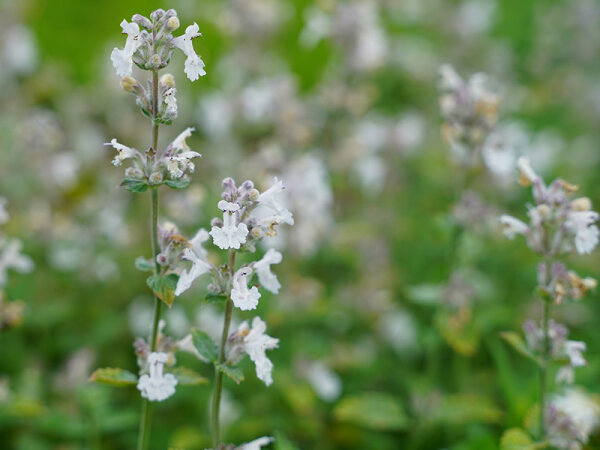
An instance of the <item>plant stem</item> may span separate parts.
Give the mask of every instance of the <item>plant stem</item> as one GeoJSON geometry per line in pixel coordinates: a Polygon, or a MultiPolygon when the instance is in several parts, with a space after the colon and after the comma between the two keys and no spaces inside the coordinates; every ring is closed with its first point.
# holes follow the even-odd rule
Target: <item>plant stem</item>
{"type": "Polygon", "coordinates": [[[550,309],[550,301],[547,299],[543,299],[542,325],[543,335],[544,336],[543,343],[542,363],[540,367],[539,377],[540,389],[540,438],[545,441],[546,435],[545,419],[547,388],[547,371],[550,349],[550,342],[548,334],[548,328],[550,309]]]}
{"type": "MultiPolygon", "coordinates": [[[[212,404],[211,421],[213,446],[216,450],[221,441],[221,434],[219,416],[221,395],[223,379],[223,373],[215,365],[215,384],[212,404]]],[[[225,362],[225,347],[229,333],[229,329],[232,317],[233,305],[229,295],[227,299],[224,322],[220,346],[218,362],[221,364],[225,362]]],[[[236,254],[234,250],[229,250],[229,268],[230,278],[232,281],[235,271],[235,258],[236,254]]]]}
{"type": "MultiPolygon", "coordinates": [[[[158,239],[158,188],[151,188],[151,237],[152,251],[154,262],[154,275],[159,275],[160,269],[157,258],[159,252],[158,239]]],[[[145,397],[142,401],[142,408],[139,432],[138,437],[138,450],[146,450],[148,447],[151,423],[152,404],[145,397]]],[[[152,151],[155,156],[157,153],[159,124],[155,121],[158,109],[158,71],[154,69],[152,78],[153,86],[153,90],[152,151]]],[[[155,352],[157,347],[157,339],[162,306],[162,302],[158,297],[154,296],[154,313],[150,346],[151,352],[155,352]]]]}

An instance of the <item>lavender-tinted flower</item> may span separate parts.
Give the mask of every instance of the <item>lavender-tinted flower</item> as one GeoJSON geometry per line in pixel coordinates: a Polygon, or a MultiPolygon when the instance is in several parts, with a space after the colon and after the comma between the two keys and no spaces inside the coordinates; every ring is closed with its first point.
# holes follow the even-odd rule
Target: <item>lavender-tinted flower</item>
{"type": "Polygon", "coordinates": [[[568,389],[563,394],[555,396],[548,405],[546,416],[546,424],[548,431],[548,439],[551,445],[559,449],[570,450],[580,450],[587,443],[592,432],[597,428],[600,421],[600,408],[596,402],[583,392],[577,389],[568,389]]]}

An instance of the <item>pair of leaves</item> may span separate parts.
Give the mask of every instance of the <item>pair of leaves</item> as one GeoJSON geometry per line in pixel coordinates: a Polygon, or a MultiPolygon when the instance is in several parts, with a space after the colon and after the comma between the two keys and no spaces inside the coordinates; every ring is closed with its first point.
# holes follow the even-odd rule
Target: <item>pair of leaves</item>
{"type": "Polygon", "coordinates": [[[175,274],[169,274],[167,275],[152,275],[147,280],[147,285],[151,288],[155,295],[169,307],[173,304],[175,297],[175,289],[176,289],[179,277],[175,274]]]}
{"type": "MultiPolygon", "coordinates": [[[[93,372],[89,380],[98,383],[118,387],[136,386],[138,380],[137,376],[131,372],[120,368],[100,368],[93,372]]],[[[172,374],[177,378],[179,386],[196,386],[208,383],[208,380],[189,368],[181,367],[177,367],[167,372],[172,374]]]]}
{"type": "Polygon", "coordinates": [[[218,361],[219,355],[219,349],[217,345],[207,333],[199,330],[192,330],[192,338],[194,346],[202,358],[209,362],[213,363],[216,369],[223,373],[233,380],[237,384],[244,380],[244,375],[240,368],[236,366],[232,366],[218,361]]]}
{"type": "MultiPolygon", "coordinates": [[[[148,190],[149,186],[146,180],[143,180],[131,178],[125,178],[121,184],[122,187],[133,193],[142,193],[148,190]]],[[[178,190],[186,188],[190,183],[189,178],[182,178],[174,180],[169,179],[164,181],[165,185],[173,189],[178,189],[178,190]]]]}

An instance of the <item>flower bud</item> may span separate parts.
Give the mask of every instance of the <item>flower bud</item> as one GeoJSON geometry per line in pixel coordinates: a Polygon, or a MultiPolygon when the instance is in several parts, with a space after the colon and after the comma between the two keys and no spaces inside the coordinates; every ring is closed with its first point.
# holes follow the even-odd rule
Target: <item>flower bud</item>
{"type": "Polygon", "coordinates": [[[152,30],[153,26],[151,21],[147,18],[139,14],[135,14],[132,18],[132,21],[142,27],[148,30],[152,30]]]}
{"type": "Polygon", "coordinates": [[[571,206],[574,211],[587,211],[591,210],[592,206],[591,200],[587,197],[582,197],[575,199],[571,202],[571,206]]]}
{"type": "Polygon", "coordinates": [[[167,264],[167,256],[162,253],[161,253],[157,255],[156,259],[159,265],[163,266],[167,264]]]}
{"type": "Polygon", "coordinates": [[[128,167],[125,171],[125,175],[129,178],[140,179],[144,176],[143,175],[142,171],[136,168],[132,167],[128,167]]]}
{"type": "Polygon", "coordinates": [[[251,189],[248,195],[248,198],[252,201],[257,201],[260,194],[258,190],[256,189],[251,189]]]}
{"type": "Polygon", "coordinates": [[[174,76],[169,73],[165,73],[160,79],[160,83],[170,88],[174,88],[175,87],[175,83],[174,76]]]}
{"type": "Polygon", "coordinates": [[[161,64],[161,59],[159,55],[157,54],[153,54],[150,58],[150,65],[155,68],[159,68],[161,64]]]}
{"type": "Polygon", "coordinates": [[[133,93],[135,92],[137,87],[138,87],[138,83],[136,79],[130,76],[126,76],[121,79],[121,86],[125,91],[133,93]]]}
{"type": "Polygon", "coordinates": [[[173,31],[179,28],[180,24],[178,17],[174,16],[172,17],[170,17],[167,21],[166,26],[168,30],[173,31]]]}
{"type": "Polygon", "coordinates": [[[262,236],[262,231],[260,227],[255,227],[251,229],[250,234],[253,239],[260,239],[262,236]]]}
{"type": "Polygon", "coordinates": [[[149,180],[150,184],[156,185],[162,183],[163,179],[163,174],[159,172],[154,172],[150,175],[149,180]]]}

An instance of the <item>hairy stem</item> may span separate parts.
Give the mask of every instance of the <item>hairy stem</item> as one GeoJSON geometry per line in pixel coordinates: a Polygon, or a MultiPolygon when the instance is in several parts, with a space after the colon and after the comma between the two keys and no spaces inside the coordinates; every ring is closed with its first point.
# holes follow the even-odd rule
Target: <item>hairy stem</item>
{"type": "MultiPolygon", "coordinates": [[[[158,239],[158,190],[156,187],[151,189],[151,233],[152,253],[154,261],[154,275],[159,275],[160,269],[157,258],[159,252],[158,239]]],[[[152,404],[147,399],[143,399],[140,425],[138,437],[138,450],[146,450],[148,447],[151,423],[152,404]]],[[[156,155],[158,148],[158,138],[159,124],[153,119],[156,119],[158,104],[158,71],[154,69],[152,78],[153,88],[153,95],[152,146],[153,154],[156,155]]],[[[155,352],[157,347],[157,339],[162,306],[162,301],[155,296],[154,299],[154,313],[150,346],[151,352],[155,352]]]]}
{"type": "MultiPolygon", "coordinates": [[[[221,442],[221,434],[219,416],[223,377],[223,373],[215,365],[215,384],[213,396],[211,416],[211,422],[213,446],[216,449],[221,442]]],[[[225,363],[225,347],[229,333],[229,329],[232,317],[233,305],[229,295],[227,299],[223,328],[220,345],[218,363],[225,363]]],[[[234,250],[229,250],[229,268],[230,278],[232,281],[235,271],[235,258],[236,254],[234,250]]]]}
{"type": "Polygon", "coordinates": [[[547,396],[547,371],[550,352],[550,342],[548,332],[548,327],[550,311],[550,301],[544,298],[543,303],[542,319],[543,343],[542,363],[539,372],[540,394],[540,436],[543,441],[546,437],[546,428],[545,419],[547,396]]]}

